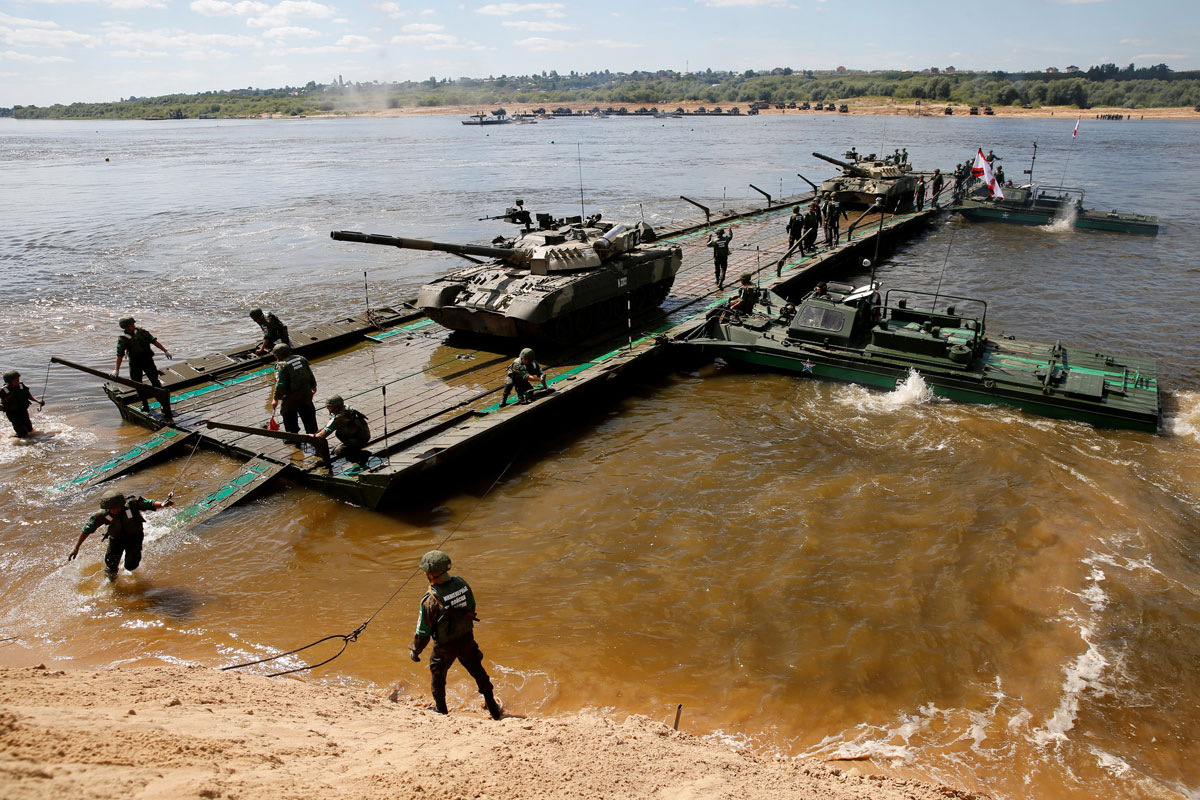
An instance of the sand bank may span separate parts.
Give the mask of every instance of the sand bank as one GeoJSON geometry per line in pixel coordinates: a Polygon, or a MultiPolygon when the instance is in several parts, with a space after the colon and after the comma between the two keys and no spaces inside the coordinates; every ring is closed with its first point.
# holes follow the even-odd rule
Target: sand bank
{"type": "Polygon", "coordinates": [[[766,757],[677,731],[639,715],[617,722],[592,713],[544,720],[511,716],[494,723],[479,709],[455,709],[445,717],[423,710],[424,701],[399,687],[391,695],[179,666],[65,672],[40,667],[0,669],[0,794],[7,798],[236,798],[243,800],[290,798],[534,798],[743,798],[751,794],[787,799],[939,800],[977,797],[954,789],[874,775],[870,764],[820,763],[766,757]]]}

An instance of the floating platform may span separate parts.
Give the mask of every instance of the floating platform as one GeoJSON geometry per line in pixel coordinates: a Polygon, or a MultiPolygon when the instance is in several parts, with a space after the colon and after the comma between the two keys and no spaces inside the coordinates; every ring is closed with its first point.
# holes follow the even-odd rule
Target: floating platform
{"type": "MultiPolygon", "coordinates": [[[[376,309],[291,333],[294,350],[309,359],[318,383],[317,399],[338,394],[370,420],[372,457],[366,467],[328,458],[266,429],[274,380],[274,360],[253,354],[253,345],[161,366],[175,417],[168,427],[156,399],[144,413],[137,390],[110,382],[104,388],[125,420],[158,430],[165,443],[198,437],[198,445],[246,462],[251,477],[230,482],[249,491],[278,476],[367,508],[426,498],[430,482],[451,466],[490,464],[496,459],[479,456],[510,451],[500,445],[570,407],[597,401],[624,378],[657,363],[671,330],[690,324],[733,295],[738,275],[749,271],[760,285],[786,296],[847,268],[860,269],[859,258],[875,253],[877,236],[885,248],[921,229],[937,212],[930,210],[896,216],[847,218],[841,244],[804,256],[787,251],[786,221],[793,207],[811,200],[808,194],[717,213],[658,228],[659,242],[681,247],[683,262],[670,293],[660,308],[603,338],[560,353],[538,353],[552,391],[539,394],[531,404],[498,407],[507,369],[521,345],[450,332],[416,310],[402,306],[376,309]],[[716,289],[708,233],[732,225],[734,234],[725,290],[716,289]]],[[[215,503],[223,508],[240,497],[222,487],[220,503],[199,500],[191,521],[205,519],[215,503]]],[[[340,249],[334,257],[353,257],[340,249]]]]}

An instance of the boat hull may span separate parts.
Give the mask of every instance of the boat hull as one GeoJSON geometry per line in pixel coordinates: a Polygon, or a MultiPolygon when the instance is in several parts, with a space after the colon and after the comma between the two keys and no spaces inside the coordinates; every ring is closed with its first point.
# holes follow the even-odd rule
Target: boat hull
{"type": "MultiPolygon", "coordinates": [[[[1007,224],[1042,226],[1052,224],[1059,218],[1060,210],[967,200],[957,210],[963,217],[976,222],[999,222],[1007,224]]],[[[1075,215],[1072,225],[1078,229],[1150,235],[1157,235],[1159,231],[1157,217],[1117,212],[1100,212],[1092,210],[1084,210],[1075,215]]]]}
{"type": "Polygon", "coordinates": [[[1034,352],[1050,352],[1050,346],[1018,343],[991,343],[982,363],[960,370],[885,357],[869,352],[832,351],[810,346],[747,345],[726,341],[708,339],[689,342],[725,360],[797,375],[852,383],[890,391],[907,378],[911,370],[918,373],[935,396],[958,402],[1005,405],[1045,417],[1083,422],[1099,427],[1128,429],[1156,433],[1161,425],[1161,404],[1152,362],[1139,361],[1133,385],[1128,378],[1128,370],[1079,368],[1112,386],[1112,393],[1102,387],[1100,400],[1089,400],[1069,391],[1041,386],[1033,376],[1039,364],[1034,352]],[[1103,402],[1103,397],[1119,391],[1139,396],[1134,402],[1103,402]],[[1026,362],[1027,372],[1012,373],[1013,362],[1026,362]]]}

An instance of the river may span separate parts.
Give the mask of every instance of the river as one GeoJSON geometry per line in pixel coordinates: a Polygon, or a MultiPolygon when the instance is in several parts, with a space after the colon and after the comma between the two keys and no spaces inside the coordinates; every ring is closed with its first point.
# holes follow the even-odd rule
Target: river
{"type": "MultiPolygon", "coordinates": [[[[477,636],[507,709],[543,716],[586,709],[671,720],[683,704],[681,729],[787,755],[873,759],[870,769],[934,779],[1001,798],[1200,798],[1200,286],[1200,203],[1190,177],[1195,122],[1083,120],[1073,141],[1074,120],[793,115],[715,119],[582,119],[470,129],[451,117],[152,122],[0,122],[6,232],[0,240],[2,362],[48,399],[34,441],[0,438],[5,543],[0,559],[0,639],[0,664],[55,659],[89,667],[176,662],[220,667],[351,630],[383,608],[342,657],[305,676],[308,681],[426,693],[428,672],[405,657],[422,585],[407,581],[419,556],[442,540],[481,603],[477,636]],[[375,514],[287,484],[194,529],[176,532],[151,518],[143,567],[107,586],[94,536],[73,563],[65,560],[98,493],[55,493],[54,485],[146,437],[120,419],[92,378],[47,364],[52,354],[111,369],[118,317],[131,313],[181,358],[254,339],[247,309],[262,305],[298,328],[374,304],[408,299],[425,280],[456,265],[446,257],[332,243],[334,228],[478,243],[512,231],[483,218],[522,198],[533,211],[602,213],[660,223],[694,215],[682,194],[713,206],[802,190],[835,170],[811,154],[907,150],[917,168],[946,170],[981,148],[996,150],[1010,179],[1026,168],[1036,139],[1038,181],[1085,188],[1089,206],[1159,215],[1157,238],[941,221],[878,267],[882,283],[987,299],[989,332],[1155,357],[1166,392],[1166,424],[1161,435],[1122,432],[930,399],[918,380],[889,393],[714,365],[646,381],[614,406],[593,412],[514,453],[496,453],[493,474],[450,486],[427,506],[375,514]]],[[[228,477],[233,464],[205,452],[140,471],[120,486],[153,497],[197,498],[228,477]]],[[[452,670],[451,706],[478,703],[468,678],[452,670]]]]}

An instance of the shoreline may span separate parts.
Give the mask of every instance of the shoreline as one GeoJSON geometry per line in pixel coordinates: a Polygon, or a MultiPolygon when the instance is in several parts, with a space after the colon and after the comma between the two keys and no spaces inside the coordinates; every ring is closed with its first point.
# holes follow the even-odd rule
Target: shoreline
{"type": "MultiPolygon", "coordinates": [[[[994,106],[994,118],[1078,118],[1102,121],[1098,117],[1106,115],[1127,115],[1132,122],[1141,119],[1192,119],[1200,121],[1200,113],[1189,107],[1162,107],[1138,109],[1099,107],[1083,110],[1065,106],[1024,109],[1016,106],[994,106]]],[[[919,107],[912,103],[864,103],[856,105],[853,100],[838,100],[848,106],[848,112],[835,112],[771,108],[760,111],[757,116],[914,116],[945,117],[943,109],[948,105],[954,109],[953,117],[969,117],[969,106],[942,101],[919,107]]],[[[470,106],[408,107],[378,110],[360,110],[311,114],[307,118],[350,117],[406,117],[451,116],[465,118],[482,113],[489,114],[501,105],[482,107],[470,106]]],[[[620,108],[621,104],[595,103],[548,103],[503,104],[510,116],[527,113],[538,107],[550,108],[565,107],[586,113],[591,107],[620,108]]],[[[689,101],[670,103],[659,107],[661,111],[671,112],[681,107],[690,114],[700,107],[713,108],[713,104],[689,101]]],[[[741,117],[749,117],[746,103],[720,105],[725,111],[734,106],[741,108],[741,117]]],[[[653,108],[652,104],[624,104],[630,113],[641,107],[653,108]]],[[[980,119],[986,119],[980,106],[980,119]]],[[[643,116],[630,114],[624,116],[639,118],[643,116]]]]}
{"type": "Polygon", "coordinates": [[[546,719],[512,714],[493,722],[475,702],[444,717],[425,710],[424,689],[399,684],[388,694],[176,665],[67,671],[38,666],[0,668],[0,772],[4,773],[7,798],[167,796],[267,800],[284,797],[552,798],[661,797],[745,798],[747,784],[785,800],[946,800],[980,800],[981,796],[951,787],[874,773],[869,761],[849,766],[760,754],[679,730],[637,714],[619,723],[590,710],[546,719]]]}

